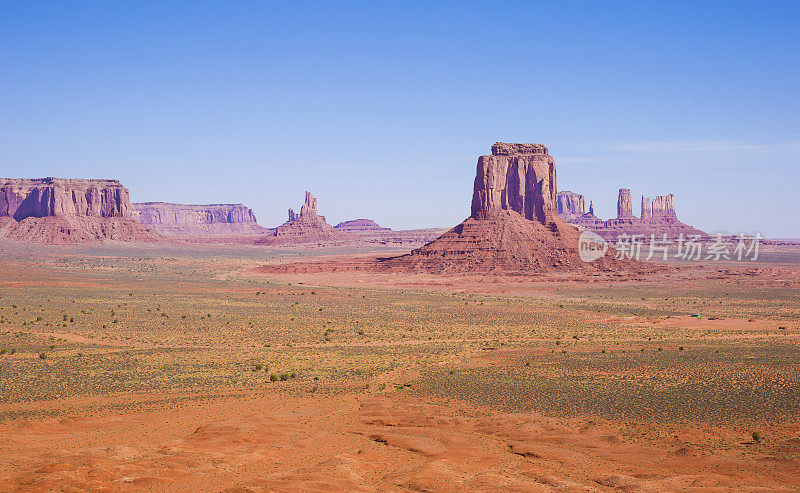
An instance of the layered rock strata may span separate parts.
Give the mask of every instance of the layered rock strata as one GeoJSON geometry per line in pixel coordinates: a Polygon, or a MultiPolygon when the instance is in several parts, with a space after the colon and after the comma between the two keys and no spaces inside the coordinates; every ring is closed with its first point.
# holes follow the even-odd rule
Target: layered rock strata
{"type": "Polygon", "coordinates": [[[442,273],[491,272],[513,274],[532,274],[545,272],[606,271],[616,270],[622,272],[648,270],[637,263],[613,259],[615,251],[609,250],[602,258],[590,263],[583,262],[577,253],[579,230],[566,222],[558,215],[556,173],[554,160],[545,146],[538,144],[520,144],[496,143],[492,148],[492,154],[479,157],[477,166],[470,217],[434,241],[403,256],[380,260],[382,269],[442,273]]]}
{"type": "Polygon", "coordinates": [[[51,244],[82,243],[107,240],[152,242],[162,239],[159,235],[131,218],[131,205],[128,191],[118,180],[94,179],[60,179],[51,177],[38,179],[0,179],[0,235],[18,241],[51,244]]]}
{"type": "Polygon", "coordinates": [[[255,215],[252,210],[241,204],[209,204],[205,205],[183,204],[160,202],[148,202],[144,203],[134,203],[132,207],[132,217],[159,233],[170,236],[218,236],[251,234],[267,234],[269,230],[258,225],[255,215]]]}

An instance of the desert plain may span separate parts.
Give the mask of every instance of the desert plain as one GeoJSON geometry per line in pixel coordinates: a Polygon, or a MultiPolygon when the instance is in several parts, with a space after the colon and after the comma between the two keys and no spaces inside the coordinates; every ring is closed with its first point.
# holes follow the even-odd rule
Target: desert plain
{"type": "Polygon", "coordinates": [[[97,244],[51,247],[4,243],[0,282],[0,490],[5,491],[589,491],[796,491],[800,486],[800,259],[794,245],[767,246],[757,262],[687,262],[635,278],[404,274],[367,272],[279,273],[263,267],[293,261],[394,254],[390,248],[355,251],[349,247],[321,249],[177,244],[97,244]]]}

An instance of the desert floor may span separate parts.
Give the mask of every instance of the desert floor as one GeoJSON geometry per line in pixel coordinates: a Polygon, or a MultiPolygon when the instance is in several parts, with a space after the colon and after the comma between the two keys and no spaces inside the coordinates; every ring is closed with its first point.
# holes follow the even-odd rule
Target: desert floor
{"type": "Polygon", "coordinates": [[[799,490],[800,475],[800,261],[788,251],[766,254],[758,264],[692,264],[640,281],[592,282],[495,277],[445,278],[432,276],[358,273],[267,275],[255,270],[268,262],[355,252],[207,246],[116,246],[40,248],[2,245],[0,281],[0,491],[269,491],[273,490],[418,491],[586,491],[799,490]]]}

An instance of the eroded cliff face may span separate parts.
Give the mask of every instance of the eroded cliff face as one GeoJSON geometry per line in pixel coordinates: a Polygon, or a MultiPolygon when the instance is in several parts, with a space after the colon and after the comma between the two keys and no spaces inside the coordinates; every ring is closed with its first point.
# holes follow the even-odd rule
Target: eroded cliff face
{"type": "Polygon", "coordinates": [[[617,206],[617,219],[627,219],[633,217],[632,208],[632,204],[631,191],[628,189],[619,189],[618,201],[617,206]]]}
{"type": "Polygon", "coordinates": [[[43,178],[39,179],[0,179],[0,217],[10,217],[19,222],[30,217],[38,218],[56,216],[113,217],[131,218],[131,207],[128,190],[117,180],[73,179],[43,178]]]}
{"type": "Polygon", "coordinates": [[[657,196],[653,199],[646,196],[641,196],[641,212],[639,217],[633,215],[631,209],[631,193],[629,189],[620,189],[617,206],[618,212],[617,217],[605,221],[595,217],[591,211],[587,214],[580,216],[559,211],[561,216],[568,222],[596,232],[608,240],[614,240],[622,235],[637,235],[647,238],[654,234],[660,238],[665,234],[670,238],[676,237],[681,234],[685,235],[698,235],[702,237],[708,236],[702,231],[679,221],[675,211],[674,198],[673,194],[657,196]]]}
{"type": "Polygon", "coordinates": [[[540,144],[514,144],[497,142],[492,147],[492,155],[479,156],[474,187],[471,211],[471,217],[479,220],[489,218],[505,210],[516,211],[526,219],[545,224],[557,211],[557,192],[555,164],[546,147],[540,144]]]}
{"type": "Polygon", "coordinates": [[[153,242],[164,240],[160,235],[131,218],[131,205],[128,191],[118,180],[41,178],[37,179],[0,179],[0,236],[23,242],[51,244],[83,243],[110,240],[120,241],[153,242]]]}
{"type": "Polygon", "coordinates": [[[471,216],[432,242],[403,256],[377,260],[376,269],[391,271],[450,273],[488,272],[522,274],[535,274],[547,272],[636,271],[641,268],[613,258],[614,252],[610,249],[602,258],[590,263],[583,262],[578,254],[579,230],[565,222],[557,213],[557,197],[555,164],[546,147],[539,144],[522,144],[496,143],[492,148],[492,155],[479,156],[472,200],[471,216]]]}
{"type": "Polygon", "coordinates": [[[250,234],[258,234],[268,231],[257,224],[256,216],[251,209],[241,204],[180,204],[161,202],[148,202],[132,204],[132,217],[162,234],[170,236],[216,236],[250,234]]]}
{"type": "Polygon", "coordinates": [[[295,244],[318,243],[340,239],[342,234],[332,226],[327,223],[325,216],[317,214],[317,199],[306,190],[304,202],[298,215],[290,208],[287,222],[277,227],[271,235],[260,240],[259,244],[295,244]]]}
{"type": "Polygon", "coordinates": [[[580,216],[585,214],[584,196],[570,191],[558,192],[557,199],[558,213],[564,216],[580,216]]]}
{"type": "Polygon", "coordinates": [[[256,223],[256,217],[252,210],[241,204],[219,204],[197,205],[179,204],[160,202],[148,202],[146,203],[134,203],[132,209],[132,217],[147,225],[172,226],[192,226],[206,224],[224,223],[228,224],[247,223],[256,223]]]}
{"type": "Polygon", "coordinates": [[[652,203],[652,221],[674,222],[678,221],[675,210],[673,193],[662,196],[656,196],[652,203]]]}

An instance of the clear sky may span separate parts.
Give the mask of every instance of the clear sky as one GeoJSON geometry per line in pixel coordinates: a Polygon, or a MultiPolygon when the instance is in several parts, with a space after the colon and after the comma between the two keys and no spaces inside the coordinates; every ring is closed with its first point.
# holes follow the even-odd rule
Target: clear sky
{"type": "Polygon", "coordinates": [[[487,153],[495,140],[546,144],[556,160],[559,188],[584,194],[601,218],[615,215],[617,188],[631,188],[636,206],[640,195],[675,194],[678,215],[684,221],[708,231],[760,232],[773,237],[800,237],[800,2],[737,1],[645,2],[276,2],[262,1],[0,2],[0,176],[116,178],[129,188],[133,200],[190,203],[242,202],[254,209],[262,226],[283,223],[288,207],[298,209],[306,189],[315,194],[330,223],[366,216],[394,229],[455,225],[468,215],[477,156],[487,153]]]}

